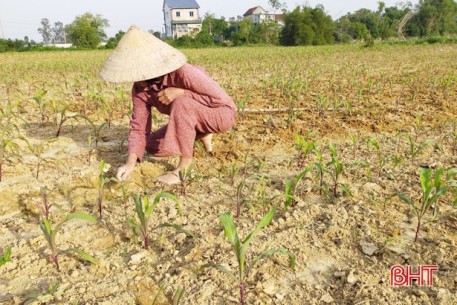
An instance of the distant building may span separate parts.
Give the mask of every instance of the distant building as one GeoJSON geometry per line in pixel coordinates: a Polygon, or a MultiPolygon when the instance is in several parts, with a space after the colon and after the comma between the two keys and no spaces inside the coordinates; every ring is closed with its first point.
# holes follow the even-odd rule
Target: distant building
{"type": "Polygon", "coordinates": [[[274,21],[281,25],[283,25],[283,14],[272,14],[267,11],[260,6],[256,6],[247,10],[243,15],[244,19],[249,19],[251,20],[253,24],[257,25],[261,23],[261,22],[270,21],[274,21]]]}
{"type": "Polygon", "coordinates": [[[185,35],[193,36],[201,30],[202,24],[202,18],[200,17],[199,6],[195,0],[164,0],[163,4],[163,8],[165,27],[165,36],[169,38],[178,38],[185,35]]]}

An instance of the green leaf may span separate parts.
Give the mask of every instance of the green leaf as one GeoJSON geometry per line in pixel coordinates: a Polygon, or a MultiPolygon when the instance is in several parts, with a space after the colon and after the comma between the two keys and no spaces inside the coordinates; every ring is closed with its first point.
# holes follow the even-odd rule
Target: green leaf
{"type": "Polygon", "coordinates": [[[97,222],[97,219],[94,217],[88,214],[84,213],[70,213],[72,214],[68,214],[64,221],[64,222],[75,219],[86,220],[86,221],[97,222]]]}
{"type": "Polygon", "coordinates": [[[143,205],[141,199],[139,195],[138,195],[133,196],[133,197],[135,204],[135,208],[136,212],[141,224],[144,226],[145,226],[146,221],[144,212],[143,211],[143,205]]]}
{"type": "Polygon", "coordinates": [[[294,181],[295,187],[307,173],[314,168],[315,165],[313,164],[314,165],[308,165],[295,179],[294,181]]]}
{"type": "Polygon", "coordinates": [[[275,208],[272,208],[264,217],[258,224],[256,227],[242,242],[239,257],[239,261],[241,274],[240,275],[240,279],[244,279],[244,274],[243,274],[245,258],[248,249],[251,241],[260,231],[260,230],[268,225],[271,221],[272,220],[276,210],[275,208]]]}
{"type": "Polygon", "coordinates": [[[266,257],[269,257],[277,253],[279,253],[283,255],[288,256],[289,260],[289,267],[293,270],[296,265],[296,260],[295,255],[284,248],[280,247],[279,248],[275,248],[263,251],[257,255],[254,259],[252,263],[253,267],[257,262],[266,257]]]}
{"type": "Polygon", "coordinates": [[[214,267],[218,270],[223,272],[228,275],[232,278],[232,280],[238,281],[239,280],[232,271],[229,270],[225,267],[221,265],[211,265],[214,267]]]}
{"type": "Polygon", "coordinates": [[[98,260],[96,259],[88,253],[82,249],[76,248],[72,248],[68,250],[77,253],[80,257],[86,261],[87,261],[93,264],[98,264],[98,260]]]}
{"type": "Polygon", "coordinates": [[[421,186],[424,192],[425,193],[429,188],[430,181],[431,177],[431,169],[427,168],[425,168],[420,171],[420,180],[421,186]]]}
{"type": "Polygon", "coordinates": [[[104,160],[101,160],[99,166],[99,172],[102,176],[103,175],[105,167],[106,164],[104,160]]]}
{"type": "Polygon", "coordinates": [[[457,168],[451,168],[447,170],[446,176],[446,180],[448,181],[454,179],[457,175],[457,168]]]}
{"type": "Polygon", "coordinates": [[[176,231],[184,233],[189,236],[193,238],[195,238],[195,235],[191,232],[185,229],[178,225],[174,224],[167,223],[163,223],[159,225],[155,228],[162,228],[167,227],[174,228],[176,231]]]}
{"type": "Polygon", "coordinates": [[[161,198],[167,198],[172,200],[176,203],[178,207],[178,211],[181,216],[181,207],[180,207],[178,198],[176,195],[166,192],[161,192],[157,194],[156,194],[154,198],[153,203],[154,209],[160,201],[161,198]]]}
{"type": "Polygon", "coordinates": [[[5,252],[6,253],[1,256],[0,257],[0,266],[4,265],[6,262],[10,261],[11,253],[11,249],[12,248],[8,247],[5,252]]]}
{"type": "Polygon", "coordinates": [[[12,248],[8,247],[3,257],[4,261],[6,262],[10,261],[11,255],[11,249],[12,248]]]}
{"type": "Polygon", "coordinates": [[[331,143],[329,145],[329,149],[333,157],[336,157],[337,155],[336,149],[334,145],[331,143]]]}
{"type": "Polygon", "coordinates": [[[179,287],[176,291],[173,297],[173,305],[179,305],[180,302],[182,298],[184,293],[184,289],[181,287],[179,287]]]}
{"type": "Polygon", "coordinates": [[[128,219],[128,223],[130,227],[131,227],[135,234],[138,234],[139,232],[139,226],[135,220],[134,219],[130,219],[129,221],[128,219]]]}
{"type": "Polygon", "coordinates": [[[230,212],[226,212],[221,215],[220,218],[221,223],[224,229],[225,234],[232,246],[237,247],[238,244],[239,246],[239,239],[237,234],[237,230],[235,224],[234,224],[232,216],[230,212]]]}
{"type": "Polygon", "coordinates": [[[412,202],[410,198],[403,194],[397,194],[397,195],[399,198],[400,199],[406,203],[414,207],[415,207],[414,203],[412,202]]]}

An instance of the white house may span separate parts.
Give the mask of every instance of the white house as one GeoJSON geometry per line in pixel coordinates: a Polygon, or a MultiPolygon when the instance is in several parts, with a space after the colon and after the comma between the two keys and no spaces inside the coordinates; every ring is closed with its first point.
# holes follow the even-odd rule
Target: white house
{"type": "Polygon", "coordinates": [[[193,36],[201,30],[202,24],[202,18],[200,17],[199,6],[195,0],[164,0],[163,4],[163,8],[165,27],[165,36],[171,38],[178,38],[185,35],[193,36]]]}
{"type": "Polygon", "coordinates": [[[261,22],[270,21],[274,21],[280,24],[281,25],[283,25],[283,15],[281,14],[272,14],[267,11],[260,6],[256,6],[247,10],[244,15],[243,14],[244,19],[249,19],[251,20],[253,24],[257,25],[261,23],[261,22]]]}

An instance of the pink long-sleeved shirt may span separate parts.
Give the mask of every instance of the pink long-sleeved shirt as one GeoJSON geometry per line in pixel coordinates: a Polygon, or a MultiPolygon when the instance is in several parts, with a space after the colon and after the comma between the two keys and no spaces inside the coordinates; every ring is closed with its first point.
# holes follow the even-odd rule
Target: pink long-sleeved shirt
{"type": "MultiPolygon", "coordinates": [[[[190,64],[185,64],[184,66],[164,76],[162,83],[162,88],[173,87],[184,89],[185,96],[192,99],[205,106],[210,108],[225,107],[235,111],[237,110],[232,98],[201,68],[190,64]]],[[[144,155],[147,140],[151,132],[151,108],[155,107],[159,112],[170,115],[171,106],[162,104],[157,98],[157,92],[148,87],[144,88],[134,85],[132,89],[133,107],[133,112],[130,123],[130,130],[128,140],[129,153],[135,153],[140,161],[144,155]]]]}

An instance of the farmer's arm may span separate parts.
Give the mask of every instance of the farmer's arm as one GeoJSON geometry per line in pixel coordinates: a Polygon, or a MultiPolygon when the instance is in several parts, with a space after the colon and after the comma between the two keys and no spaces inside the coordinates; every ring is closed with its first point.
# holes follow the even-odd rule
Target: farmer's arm
{"type": "Polygon", "coordinates": [[[133,111],[130,123],[130,129],[128,139],[128,155],[126,163],[118,169],[116,177],[123,182],[133,171],[137,161],[141,161],[145,152],[146,140],[151,130],[151,106],[146,101],[146,100],[137,93],[134,86],[132,90],[133,107],[133,111]]]}
{"type": "Polygon", "coordinates": [[[183,94],[197,101],[206,106],[215,107],[226,105],[234,108],[235,106],[231,97],[221,88],[219,84],[215,81],[202,69],[189,64],[187,64],[179,69],[171,73],[171,78],[172,86],[184,89],[183,94]]]}

